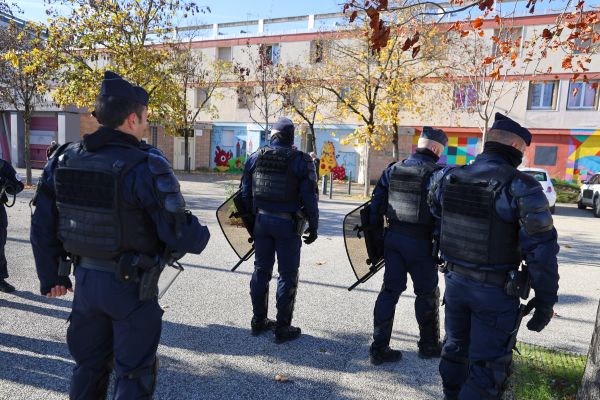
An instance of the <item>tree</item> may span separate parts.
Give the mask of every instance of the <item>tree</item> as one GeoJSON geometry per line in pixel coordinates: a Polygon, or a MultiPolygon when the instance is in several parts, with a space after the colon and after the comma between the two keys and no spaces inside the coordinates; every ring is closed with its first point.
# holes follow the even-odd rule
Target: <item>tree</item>
{"type": "Polygon", "coordinates": [[[317,151],[316,141],[315,124],[323,120],[322,110],[330,101],[330,97],[326,91],[316,83],[321,69],[315,66],[307,67],[303,67],[295,65],[285,67],[279,88],[279,93],[282,99],[282,103],[285,110],[295,114],[298,118],[299,122],[303,122],[308,126],[310,146],[310,151],[317,151]]]}
{"type": "Polygon", "coordinates": [[[363,173],[365,178],[363,194],[368,197],[370,186],[370,153],[372,148],[379,149],[391,140],[378,117],[378,108],[384,96],[389,74],[392,67],[396,53],[396,46],[400,46],[413,49],[411,54],[414,59],[421,50],[414,45],[418,39],[419,34],[411,29],[398,30],[390,37],[386,51],[375,51],[372,46],[368,34],[368,27],[365,21],[348,34],[332,42],[330,57],[318,85],[333,95],[338,102],[338,107],[343,117],[353,115],[361,125],[346,140],[355,141],[364,146],[363,165],[363,173]]]}
{"type": "Polygon", "coordinates": [[[45,100],[45,95],[48,90],[47,84],[52,77],[53,70],[52,66],[46,63],[42,54],[46,51],[43,33],[43,26],[32,23],[27,23],[22,27],[12,21],[7,27],[2,29],[0,36],[0,98],[18,111],[22,111],[25,128],[25,134],[24,157],[26,169],[26,184],[31,186],[32,180],[30,147],[30,127],[32,114],[45,100]]]}
{"type": "MultiPolygon", "coordinates": [[[[57,11],[49,10],[51,17],[48,29],[49,50],[45,56],[61,67],[53,97],[58,104],[91,108],[94,104],[104,69],[110,69],[125,77],[132,83],[143,87],[151,93],[149,108],[149,120],[160,122],[164,119],[170,121],[178,119],[170,114],[179,112],[177,102],[178,81],[169,69],[170,47],[166,45],[172,40],[171,34],[174,30],[174,19],[180,14],[192,14],[202,10],[194,3],[183,0],[105,0],[101,1],[63,0],[51,0],[51,2],[69,5],[73,12],[67,16],[62,16],[57,11]]],[[[168,125],[166,133],[177,134],[173,125],[168,125]]]]}
{"type": "Polygon", "coordinates": [[[245,50],[247,59],[246,63],[235,63],[234,70],[238,79],[238,86],[236,90],[240,104],[249,111],[250,118],[268,135],[271,123],[281,114],[283,109],[282,104],[275,101],[279,92],[279,87],[283,73],[283,68],[279,61],[278,47],[262,44],[254,47],[248,44],[245,50]]]}
{"type": "Polygon", "coordinates": [[[186,43],[178,43],[171,46],[170,57],[168,61],[170,74],[172,75],[177,86],[171,94],[173,98],[168,103],[172,108],[167,110],[166,114],[157,117],[169,130],[178,132],[184,136],[185,158],[186,171],[190,172],[189,157],[189,138],[193,133],[194,125],[201,112],[206,112],[214,116],[218,115],[218,109],[211,104],[211,99],[220,99],[223,95],[216,90],[223,81],[228,65],[222,62],[209,62],[203,57],[201,52],[197,53],[191,48],[191,39],[186,43]],[[191,106],[188,94],[191,89],[193,98],[191,106]]]}

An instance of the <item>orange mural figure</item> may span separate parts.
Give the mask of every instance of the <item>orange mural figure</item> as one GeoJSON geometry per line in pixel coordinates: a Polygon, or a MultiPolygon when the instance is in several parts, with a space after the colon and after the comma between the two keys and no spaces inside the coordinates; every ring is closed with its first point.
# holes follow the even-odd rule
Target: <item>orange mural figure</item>
{"type": "Polygon", "coordinates": [[[323,146],[320,159],[320,169],[319,167],[320,176],[329,175],[332,170],[337,166],[337,163],[335,155],[335,148],[333,142],[329,141],[326,141],[323,146]]]}

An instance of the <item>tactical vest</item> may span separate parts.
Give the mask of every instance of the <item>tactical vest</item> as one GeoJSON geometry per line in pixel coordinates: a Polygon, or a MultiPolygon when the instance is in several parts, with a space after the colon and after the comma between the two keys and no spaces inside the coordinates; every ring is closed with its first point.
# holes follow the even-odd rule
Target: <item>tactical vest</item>
{"type": "Polygon", "coordinates": [[[405,165],[401,163],[396,163],[392,168],[390,179],[388,194],[388,204],[387,217],[390,222],[399,222],[423,225],[433,225],[433,218],[428,207],[427,200],[428,190],[427,183],[432,174],[441,168],[439,165],[432,163],[425,163],[421,165],[405,165]]]}
{"type": "Polygon", "coordinates": [[[514,168],[507,166],[500,166],[492,170],[473,173],[470,166],[465,166],[452,171],[445,177],[442,210],[440,248],[444,255],[467,262],[481,265],[514,264],[520,263],[521,257],[518,239],[519,226],[517,222],[509,223],[502,220],[496,213],[495,200],[498,193],[510,184],[516,173],[514,168]]]}
{"type": "Polygon", "coordinates": [[[264,147],[259,151],[255,170],[253,174],[253,196],[255,200],[273,202],[296,202],[298,198],[299,181],[291,169],[293,157],[297,155],[297,151],[288,149],[283,149],[264,147]]]}
{"type": "Polygon", "coordinates": [[[142,254],[153,255],[157,253],[160,245],[155,226],[150,217],[144,210],[124,202],[122,196],[124,178],[135,166],[147,159],[146,152],[131,145],[110,143],[106,146],[117,148],[122,151],[103,152],[99,153],[85,151],[80,143],[68,147],[60,157],[54,173],[54,183],[59,220],[58,236],[66,251],[74,255],[103,259],[115,259],[125,252],[134,251],[142,254]]]}

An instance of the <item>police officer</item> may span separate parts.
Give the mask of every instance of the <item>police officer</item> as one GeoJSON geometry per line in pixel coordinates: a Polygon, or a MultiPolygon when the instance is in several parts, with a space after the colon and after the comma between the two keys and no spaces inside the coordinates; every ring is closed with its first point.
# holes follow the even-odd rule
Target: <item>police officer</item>
{"type": "Polygon", "coordinates": [[[57,272],[68,254],[74,260],[76,288],[67,336],[69,349],[75,361],[70,391],[70,399],[98,399],[106,397],[110,373],[114,365],[115,376],[114,399],[151,399],[154,391],[158,364],[156,354],[161,332],[162,311],[156,298],[156,270],[166,257],[178,257],[187,252],[198,254],[204,249],[210,236],[208,231],[185,207],[179,184],[167,160],[160,151],[140,141],[147,128],[147,107],[149,95],[143,88],[134,86],[114,73],[106,71],[96,103],[94,114],[101,126],[96,132],[85,136],[83,140],[61,146],[50,159],[43,172],[35,199],[36,210],[32,218],[31,239],[42,296],[59,297],[72,290],[70,278],[57,272]]]}
{"type": "Polygon", "coordinates": [[[7,194],[13,196],[19,193],[23,190],[24,186],[20,180],[14,168],[6,161],[0,159],[0,203],[1,201],[0,210],[0,292],[10,293],[15,291],[15,287],[6,281],[8,277],[7,261],[5,255],[5,248],[7,237],[7,231],[8,221],[5,206],[9,201],[7,194]]]}
{"type": "Polygon", "coordinates": [[[419,356],[423,358],[439,357],[441,349],[439,338],[439,300],[438,277],[436,264],[432,256],[432,233],[434,225],[427,203],[427,197],[432,174],[442,167],[436,164],[447,142],[446,134],[442,130],[424,127],[420,136],[416,150],[408,159],[392,164],[384,171],[373,192],[370,219],[377,226],[383,227],[383,216],[386,216],[388,223],[384,240],[384,255],[385,265],[384,282],[375,304],[373,342],[370,348],[370,363],[377,365],[382,363],[400,361],[402,353],[389,347],[396,305],[402,292],[406,289],[407,273],[411,275],[416,296],[415,303],[415,312],[420,332],[420,338],[418,342],[419,356]]]}
{"type": "Polygon", "coordinates": [[[251,331],[254,336],[265,331],[275,329],[275,342],[280,343],[300,337],[301,329],[291,325],[298,282],[298,272],[300,260],[301,236],[304,229],[303,219],[307,219],[308,227],[303,238],[305,244],[311,244],[317,239],[318,219],[318,196],[314,163],[309,155],[292,148],[294,135],[294,126],[291,120],[282,118],[272,126],[270,144],[260,149],[249,157],[246,163],[242,180],[242,195],[248,210],[254,210],[256,217],[254,232],[255,260],[255,267],[250,284],[250,289],[253,311],[253,317],[251,321],[251,331]],[[269,289],[276,253],[277,255],[279,275],[277,289],[277,319],[273,321],[267,318],[269,289]]]}
{"type": "Polygon", "coordinates": [[[517,170],[526,148],[531,142],[531,133],[516,122],[497,112],[492,128],[488,133],[483,152],[478,156],[473,164],[436,173],[431,193],[432,211],[441,224],[440,247],[445,264],[445,325],[446,335],[439,367],[446,399],[476,400],[501,398],[511,371],[512,350],[521,316],[534,309],[534,314],[527,324],[528,329],[539,332],[548,324],[553,315],[553,306],[557,300],[558,281],[557,262],[557,235],[547,201],[540,184],[530,176],[517,170]],[[516,288],[526,286],[520,278],[525,276],[517,271],[522,261],[526,262],[535,296],[527,305],[525,312],[521,314],[519,296],[527,296],[516,288]]]}

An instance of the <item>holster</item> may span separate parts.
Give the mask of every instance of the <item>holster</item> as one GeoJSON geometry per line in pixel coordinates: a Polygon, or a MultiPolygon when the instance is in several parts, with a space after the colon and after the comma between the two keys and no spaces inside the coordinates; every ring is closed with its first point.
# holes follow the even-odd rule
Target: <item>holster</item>
{"type": "Polygon", "coordinates": [[[116,274],[117,281],[126,282],[139,282],[139,293],[138,297],[142,301],[150,300],[154,298],[158,295],[158,282],[162,269],[162,265],[157,258],[150,257],[142,254],[130,253],[125,253],[120,257],[116,274]]]}
{"type": "Polygon", "coordinates": [[[61,256],[60,258],[59,256],[58,271],[58,276],[63,277],[68,277],[71,273],[74,262],[71,256],[61,256]]]}
{"type": "Polygon", "coordinates": [[[526,300],[529,296],[531,288],[530,276],[527,267],[524,263],[521,270],[508,271],[507,278],[505,286],[505,293],[509,296],[526,300]]]}
{"type": "Polygon", "coordinates": [[[300,236],[305,232],[308,222],[308,221],[304,213],[300,208],[296,213],[294,217],[294,218],[296,225],[296,234],[300,236]]]}

